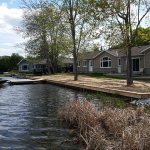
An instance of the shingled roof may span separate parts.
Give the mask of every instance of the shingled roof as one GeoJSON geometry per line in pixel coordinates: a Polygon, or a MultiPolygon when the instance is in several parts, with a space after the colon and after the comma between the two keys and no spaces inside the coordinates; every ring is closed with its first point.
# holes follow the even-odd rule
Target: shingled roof
{"type": "MultiPolygon", "coordinates": [[[[150,49],[150,45],[146,45],[148,46],[144,46],[132,47],[131,52],[131,56],[134,56],[143,55],[142,51],[149,49],[150,49]]],[[[125,49],[110,49],[112,50],[107,50],[105,51],[117,57],[122,57],[126,56],[126,52],[125,49]]]]}
{"type": "Polygon", "coordinates": [[[82,60],[87,59],[93,59],[94,57],[100,53],[100,51],[95,51],[91,52],[87,52],[78,54],[78,59],[82,60]]]}
{"type": "MultiPolygon", "coordinates": [[[[101,53],[106,52],[116,57],[125,57],[126,55],[126,51],[123,47],[122,49],[111,49],[103,51],[99,51],[89,52],[83,53],[78,55],[78,59],[82,60],[87,59],[93,59],[101,54],[101,53]]],[[[145,55],[141,52],[145,52],[143,51],[150,49],[150,45],[146,45],[148,46],[144,46],[132,47],[131,52],[131,56],[145,55]]]]}

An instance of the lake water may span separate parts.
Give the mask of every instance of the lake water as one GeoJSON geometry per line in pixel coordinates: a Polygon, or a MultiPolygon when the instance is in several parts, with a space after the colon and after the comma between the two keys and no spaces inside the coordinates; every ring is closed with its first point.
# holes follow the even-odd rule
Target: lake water
{"type": "Polygon", "coordinates": [[[57,118],[58,111],[60,107],[64,105],[64,103],[74,98],[76,94],[80,97],[82,95],[75,93],[75,91],[48,84],[37,84],[19,85],[15,85],[11,86],[7,84],[3,84],[5,85],[0,85],[0,149],[7,149],[20,150],[30,150],[28,149],[35,150],[76,150],[80,149],[83,145],[77,145],[70,143],[61,143],[65,140],[75,138],[75,135],[70,135],[69,129],[63,126],[57,118]]]}

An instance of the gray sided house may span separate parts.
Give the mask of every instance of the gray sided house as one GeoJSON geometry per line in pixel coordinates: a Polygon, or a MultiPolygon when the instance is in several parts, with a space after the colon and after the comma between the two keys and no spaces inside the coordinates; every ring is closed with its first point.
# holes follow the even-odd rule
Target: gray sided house
{"type": "MultiPolygon", "coordinates": [[[[108,49],[110,50],[102,51],[97,51],[93,52],[83,53],[78,56],[77,67],[78,65],[78,72],[85,73],[108,73],[126,73],[127,62],[126,55],[126,51],[123,49],[108,49]]],[[[133,74],[138,74],[142,69],[142,73],[143,73],[146,75],[150,75],[150,45],[146,46],[133,47],[131,50],[133,74]]]]}
{"type": "Polygon", "coordinates": [[[36,63],[31,63],[25,58],[24,58],[18,63],[19,67],[19,72],[24,73],[33,73],[33,70],[36,69],[42,69],[46,68],[46,59],[44,59],[40,61],[34,62],[36,63]]]}
{"type": "MultiPolygon", "coordinates": [[[[28,59],[24,58],[18,63],[19,67],[19,72],[22,73],[34,73],[35,68],[37,70],[42,70],[42,72],[46,72],[45,71],[47,68],[47,63],[46,59],[43,59],[32,62],[29,62],[28,59]]],[[[72,59],[64,58],[62,59],[60,59],[59,64],[60,67],[72,65],[73,64],[73,60],[72,59]]]]}

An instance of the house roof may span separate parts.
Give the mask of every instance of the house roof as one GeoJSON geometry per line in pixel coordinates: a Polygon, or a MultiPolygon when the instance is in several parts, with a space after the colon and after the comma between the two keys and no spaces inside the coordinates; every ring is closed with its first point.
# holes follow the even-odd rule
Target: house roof
{"type": "Polygon", "coordinates": [[[58,59],[63,63],[71,63],[69,64],[73,63],[73,59],[71,58],[61,58],[63,59],[58,59]]]}
{"type": "MultiPolygon", "coordinates": [[[[39,60],[35,60],[31,63],[34,64],[46,64],[46,59],[43,59],[39,60]]],[[[22,63],[24,60],[28,61],[28,59],[24,58],[18,63],[18,65],[22,63]]]]}
{"type": "MultiPolygon", "coordinates": [[[[97,51],[93,52],[83,53],[79,55],[78,59],[83,59],[81,60],[88,59],[93,59],[98,56],[102,53],[105,52],[110,54],[116,57],[124,57],[126,56],[126,52],[124,48],[120,49],[111,49],[103,51],[97,51]]],[[[150,45],[146,45],[148,46],[144,46],[132,47],[131,52],[131,56],[145,55],[142,53],[144,52],[149,49],[150,49],[150,45]]]]}
{"type": "Polygon", "coordinates": [[[18,65],[25,60],[28,60],[24,58],[16,65],[18,65]]]}
{"type": "MultiPolygon", "coordinates": [[[[143,53],[143,52],[149,49],[150,49],[150,45],[146,45],[148,46],[144,46],[132,47],[131,52],[131,56],[145,55],[143,53]]],[[[125,57],[126,56],[126,52],[125,49],[114,49],[110,50],[105,50],[108,52],[117,57],[125,57]],[[118,56],[117,54],[118,52],[118,56]]]]}
{"type": "Polygon", "coordinates": [[[87,52],[78,54],[78,59],[84,60],[85,59],[92,59],[101,52],[99,51],[95,51],[91,52],[87,52]]]}

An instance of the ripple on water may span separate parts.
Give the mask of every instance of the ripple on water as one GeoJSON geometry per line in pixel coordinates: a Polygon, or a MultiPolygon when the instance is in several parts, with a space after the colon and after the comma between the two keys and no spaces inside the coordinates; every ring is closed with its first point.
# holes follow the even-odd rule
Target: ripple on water
{"type": "Polygon", "coordinates": [[[25,149],[23,150],[29,149],[42,150],[53,149],[57,150],[63,149],[61,150],[78,149],[82,147],[79,145],[75,145],[68,143],[62,144],[62,141],[68,139],[73,139],[74,137],[69,134],[69,130],[65,127],[64,127],[58,122],[57,117],[58,110],[64,103],[68,101],[75,96],[75,92],[71,90],[58,87],[59,86],[54,86],[47,84],[20,85],[10,86],[6,84],[0,88],[0,140],[0,149],[9,149],[20,150],[25,149]]]}

